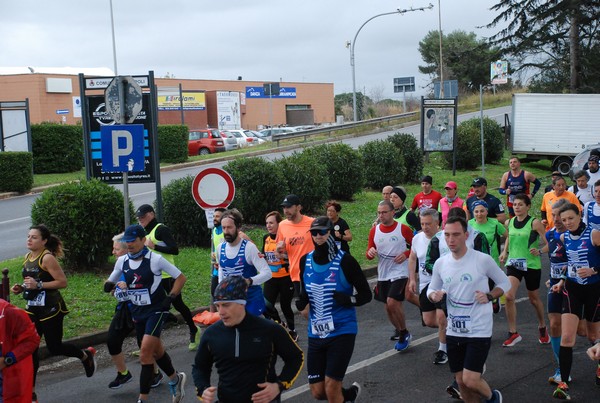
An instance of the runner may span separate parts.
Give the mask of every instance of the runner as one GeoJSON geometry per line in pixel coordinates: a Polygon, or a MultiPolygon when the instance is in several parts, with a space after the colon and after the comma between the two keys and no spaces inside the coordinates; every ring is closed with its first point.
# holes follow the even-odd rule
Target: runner
{"type": "Polygon", "coordinates": [[[333,236],[339,249],[350,254],[350,248],[348,242],[352,242],[352,233],[348,224],[344,219],[338,215],[342,208],[338,202],[334,201],[328,201],[325,206],[327,215],[333,224],[333,236]]]}
{"type": "Polygon", "coordinates": [[[591,226],[593,229],[600,230],[600,180],[594,183],[594,201],[589,202],[584,205],[583,212],[583,222],[587,225],[591,226]]]}
{"type": "Polygon", "coordinates": [[[516,319],[517,313],[515,299],[521,280],[525,278],[529,301],[533,305],[538,321],[539,336],[538,343],[545,344],[550,342],[543,312],[544,308],[538,292],[541,278],[541,248],[546,247],[544,227],[541,222],[528,214],[531,206],[531,199],[526,194],[517,194],[513,200],[513,208],[516,216],[511,218],[507,224],[508,234],[503,251],[499,258],[501,262],[506,264],[506,271],[511,283],[511,288],[506,294],[506,312],[509,332],[508,337],[503,343],[503,347],[511,347],[521,341],[522,337],[517,331],[516,319]]]}
{"type": "Polygon", "coordinates": [[[565,179],[561,176],[553,180],[553,184],[554,190],[545,194],[542,200],[541,209],[542,224],[544,225],[546,231],[550,230],[554,225],[551,213],[553,204],[558,200],[563,198],[572,203],[581,207],[582,207],[574,193],[566,191],[567,188],[565,179]]]}
{"type": "MultiPolygon", "coordinates": [[[[27,239],[27,247],[30,251],[25,257],[22,271],[23,283],[14,285],[11,290],[15,294],[21,294],[26,301],[26,310],[40,337],[44,337],[50,355],[62,355],[81,359],[87,377],[91,377],[96,370],[95,350],[92,346],[82,350],[69,343],[63,343],[63,323],[65,315],[69,313],[64,300],[59,290],[67,287],[67,279],[57,259],[63,256],[62,242],[57,236],[53,235],[45,225],[35,225],[30,228],[27,239]]],[[[37,396],[35,392],[35,386],[39,364],[39,348],[33,352],[33,382],[32,401],[37,403],[37,396]]]]}
{"type": "Polygon", "coordinates": [[[482,200],[486,202],[488,206],[488,218],[496,218],[500,223],[504,224],[506,220],[506,214],[501,200],[487,192],[487,180],[481,176],[472,180],[472,185],[474,193],[472,196],[468,197],[464,204],[463,208],[467,214],[468,219],[473,218],[473,203],[478,200],[482,200]]]}
{"type": "Polygon", "coordinates": [[[411,206],[411,211],[416,214],[421,210],[431,208],[437,210],[439,206],[439,202],[442,197],[440,193],[432,189],[432,177],[429,175],[425,175],[421,180],[421,185],[422,191],[414,196],[411,206]]]}
{"type": "Polygon", "coordinates": [[[398,222],[407,226],[415,233],[421,230],[419,220],[417,216],[410,210],[404,204],[407,197],[405,189],[401,187],[395,186],[392,190],[389,201],[392,203],[394,211],[393,219],[398,222]]]}
{"type": "MultiPolygon", "coordinates": [[[[582,223],[579,207],[573,204],[567,204],[560,209],[560,217],[568,231],[561,235],[568,258],[567,275],[552,287],[552,292],[563,292],[563,306],[561,320],[561,342],[559,356],[559,362],[562,381],[557,387],[553,394],[555,398],[570,400],[569,385],[565,380],[569,380],[573,358],[573,348],[575,344],[579,320],[583,318],[587,319],[587,332],[589,340],[596,344],[600,328],[600,312],[598,308],[600,304],[600,249],[600,232],[582,223]]],[[[596,385],[600,387],[600,362],[597,367],[595,381],[596,385]]]]}
{"type": "Polygon", "coordinates": [[[186,277],[173,265],[160,255],[149,250],[146,244],[146,234],[144,228],[140,225],[130,225],[126,229],[122,239],[127,245],[128,254],[120,257],[116,262],[113,271],[104,285],[105,292],[109,292],[117,286],[123,290],[127,289],[127,293],[132,304],[131,313],[135,324],[137,337],[141,341],[140,356],[141,367],[139,403],[144,403],[148,397],[154,375],[154,361],[170,379],[169,384],[173,403],[181,402],[185,393],[184,388],[186,380],[185,373],[175,371],[170,358],[163,345],[160,336],[165,318],[172,302],[182,289],[186,281],[186,277]],[[162,286],[161,275],[164,270],[175,280],[168,296],[162,286]],[[120,280],[123,275],[126,281],[120,280]]]}
{"type": "Polygon", "coordinates": [[[467,221],[460,217],[449,217],[444,230],[444,237],[451,252],[436,261],[427,294],[432,303],[439,303],[446,295],[448,314],[447,334],[449,366],[457,381],[463,400],[467,402],[478,402],[482,396],[488,402],[502,402],[502,394],[496,389],[492,390],[482,376],[484,367],[491,344],[493,321],[491,301],[500,297],[510,286],[508,279],[491,257],[467,247],[467,221]],[[496,285],[490,292],[489,280],[493,281],[496,285]],[[470,281],[463,281],[466,277],[470,281]]]}
{"type": "Polygon", "coordinates": [[[510,170],[504,173],[501,179],[500,185],[498,190],[500,194],[507,196],[507,206],[509,213],[509,217],[514,217],[514,212],[512,207],[514,195],[521,193],[525,194],[531,198],[535,197],[536,194],[541,186],[541,182],[531,172],[521,169],[521,162],[519,158],[515,156],[510,156],[509,163],[510,170]],[[533,191],[530,192],[530,183],[534,184],[533,191]]]}
{"type": "Polygon", "coordinates": [[[574,173],[573,178],[575,180],[575,184],[569,187],[567,190],[575,194],[579,201],[583,205],[594,200],[594,183],[589,181],[589,175],[586,171],[580,170],[574,173]]]}
{"type": "Polygon", "coordinates": [[[312,223],[310,231],[316,249],[303,257],[300,262],[302,290],[297,307],[309,319],[308,332],[307,370],[311,393],[315,399],[333,402],[355,402],[362,388],[355,382],[348,388],[342,388],[342,382],[352,355],[358,328],[355,307],[363,305],[371,301],[372,295],[368,282],[358,262],[349,254],[338,249],[332,236],[333,224],[327,217],[322,216],[316,218],[312,223]]]}
{"type": "Polygon", "coordinates": [[[450,209],[456,207],[461,207],[465,201],[459,197],[458,198],[457,192],[458,190],[456,182],[452,181],[446,182],[445,188],[446,196],[440,200],[438,210],[441,214],[441,227],[443,228],[448,215],[450,209]]]}

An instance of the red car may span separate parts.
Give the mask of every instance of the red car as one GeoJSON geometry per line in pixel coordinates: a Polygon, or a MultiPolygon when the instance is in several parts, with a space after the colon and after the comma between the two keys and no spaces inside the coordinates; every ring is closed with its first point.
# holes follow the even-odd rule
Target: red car
{"type": "Polygon", "coordinates": [[[223,152],[226,150],[224,141],[218,129],[199,129],[197,130],[193,130],[189,132],[188,151],[189,156],[210,154],[218,152],[223,152]]]}

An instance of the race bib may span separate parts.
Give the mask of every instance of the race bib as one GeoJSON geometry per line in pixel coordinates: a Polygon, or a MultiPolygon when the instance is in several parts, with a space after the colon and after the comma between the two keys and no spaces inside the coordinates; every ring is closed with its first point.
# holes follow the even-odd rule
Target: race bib
{"type": "Polygon", "coordinates": [[[564,263],[551,263],[550,268],[550,274],[551,278],[555,279],[559,279],[564,271],[565,265],[564,263]]]}
{"type": "Polygon", "coordinates": [[[449,316],[452,331],[456,333],[471,333],[471,319],[469,315],[464,315],[462,316],[449,316]]]}
{"type": "Polygon", "coordinates": [[[274,252],[272,251],[268,252],[265,252],[265,261],[266,259],[267,263],[272,264],[278,262],[280,262],[279,261],[278,257],[277,259],[274,252]]]}
{"type": "Polygon", "coordinates": [[[579,276],[577,272],[577,270],[587,266],[580,264],[569,264],[568,267],[568,276],[572,278],[579,278],[579,276]]]}
{"type": "Polygon", "coordinates": [[[129,290],[127,291],[129,298],[130,301],[134,304],[139,306],[150,305],[151,301],[150,294],[148,289],[140,289],[138,290],[129,290]]]}
{"type": "Polygon", "coordinates": [[[508,260],[508,266],[512,266],[514,269],[522,271],[527,271],[527,259],[525,258],[512,258],[508,260]]]}
{"type": "Polygon", "coordinates": [[[325,336],[331,332],[335,330],[333,321],[332,317],[316,320],[311,320],[312,333],[319,336],[325,336]]]}
{"type": "Polygon", "coordinates": [[[125,290],[118,287],[116,287],[115,290],[114,295],[118,302],[125,302],[130,300],[128,293],[128,291],[126,288],[125,290]]]}
{"type": "Polygon", "coordinates": [[[29,306],[45,306],[45,302],[46,292],[41,290],[33,300],[29,300],[27,304],[29,306]]]}
{"type": "Polygon", "coordinates": [[[335,243],[338,249],[341,250],[341,241],[335,241],[335,243]]]}

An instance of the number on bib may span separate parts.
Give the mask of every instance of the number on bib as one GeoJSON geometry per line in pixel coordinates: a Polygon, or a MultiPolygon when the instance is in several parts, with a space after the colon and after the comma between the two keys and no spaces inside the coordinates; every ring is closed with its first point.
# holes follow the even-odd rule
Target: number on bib
{"type": "Polygon", "coordinates": [[[319,336],[324,336],[335,330],[335,329],[332,317],[322,319],[318,320],[311,320],[312,333],[319,336]]]}
{"type": "Polygon", "coordinates": [[[452,316],[449,318],[451,321],[451,327],[453,332],[458,333],[470,333],[471,329],[471,319],[469,315],[464,315],[462,316],[452,316]]]}
{"type": "Polygon", "coordinates": [[[28,306],[45,306],[45,301],[46,293],[45,291],[41,291],[33,300],[28,301],[28,306]]]}
{"type": "Polygon", "coordinates": [[[139,306],[150,305],[151,301],[150,294],[148,289],[141,289],[137,290],[128,290],[128,294],[130,301],[134,304],[139,306]]]}
{"type": "Polygon", "coordinates": [[[527,259],[525,258],[513,258],[508,260],[508,266],[512,266],[514,269],[522,271],[527,271],[527,259]]]}

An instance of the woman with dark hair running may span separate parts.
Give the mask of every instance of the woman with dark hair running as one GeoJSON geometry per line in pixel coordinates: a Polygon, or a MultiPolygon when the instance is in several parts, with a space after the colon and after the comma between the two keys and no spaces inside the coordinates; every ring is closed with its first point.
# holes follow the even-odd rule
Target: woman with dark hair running
{"type": "MultiPolygon", "coordinates": [[[[57,236],[53,235],[45,225],[35,225],[30,228],[27,239],[27,247],[30,251],[26,256],[23,264],[22,275],[24,280],[22,284],[15,284],[12,288],[13,294],[22,294],[27,303],[26,311],[34,324],[39,335],[44,336],[48,350],[53,355],[62,355],[79,358],[82,362],[87,377],[91,377],[95,373],[96,365],[94,356],[96,352],[92,347],[81,350],[72,344],[62,343],[64,316],[69,312],[59,290],[67,287],[67,279],[57,259],[63,256],[62,242],[57,236]]],[[[32,396],[32,401],[37,403],[37,397],[35,391],[35,381],[39,365],[38,349],[33,353],[34,369],[34,390],[32,396]]]]}

